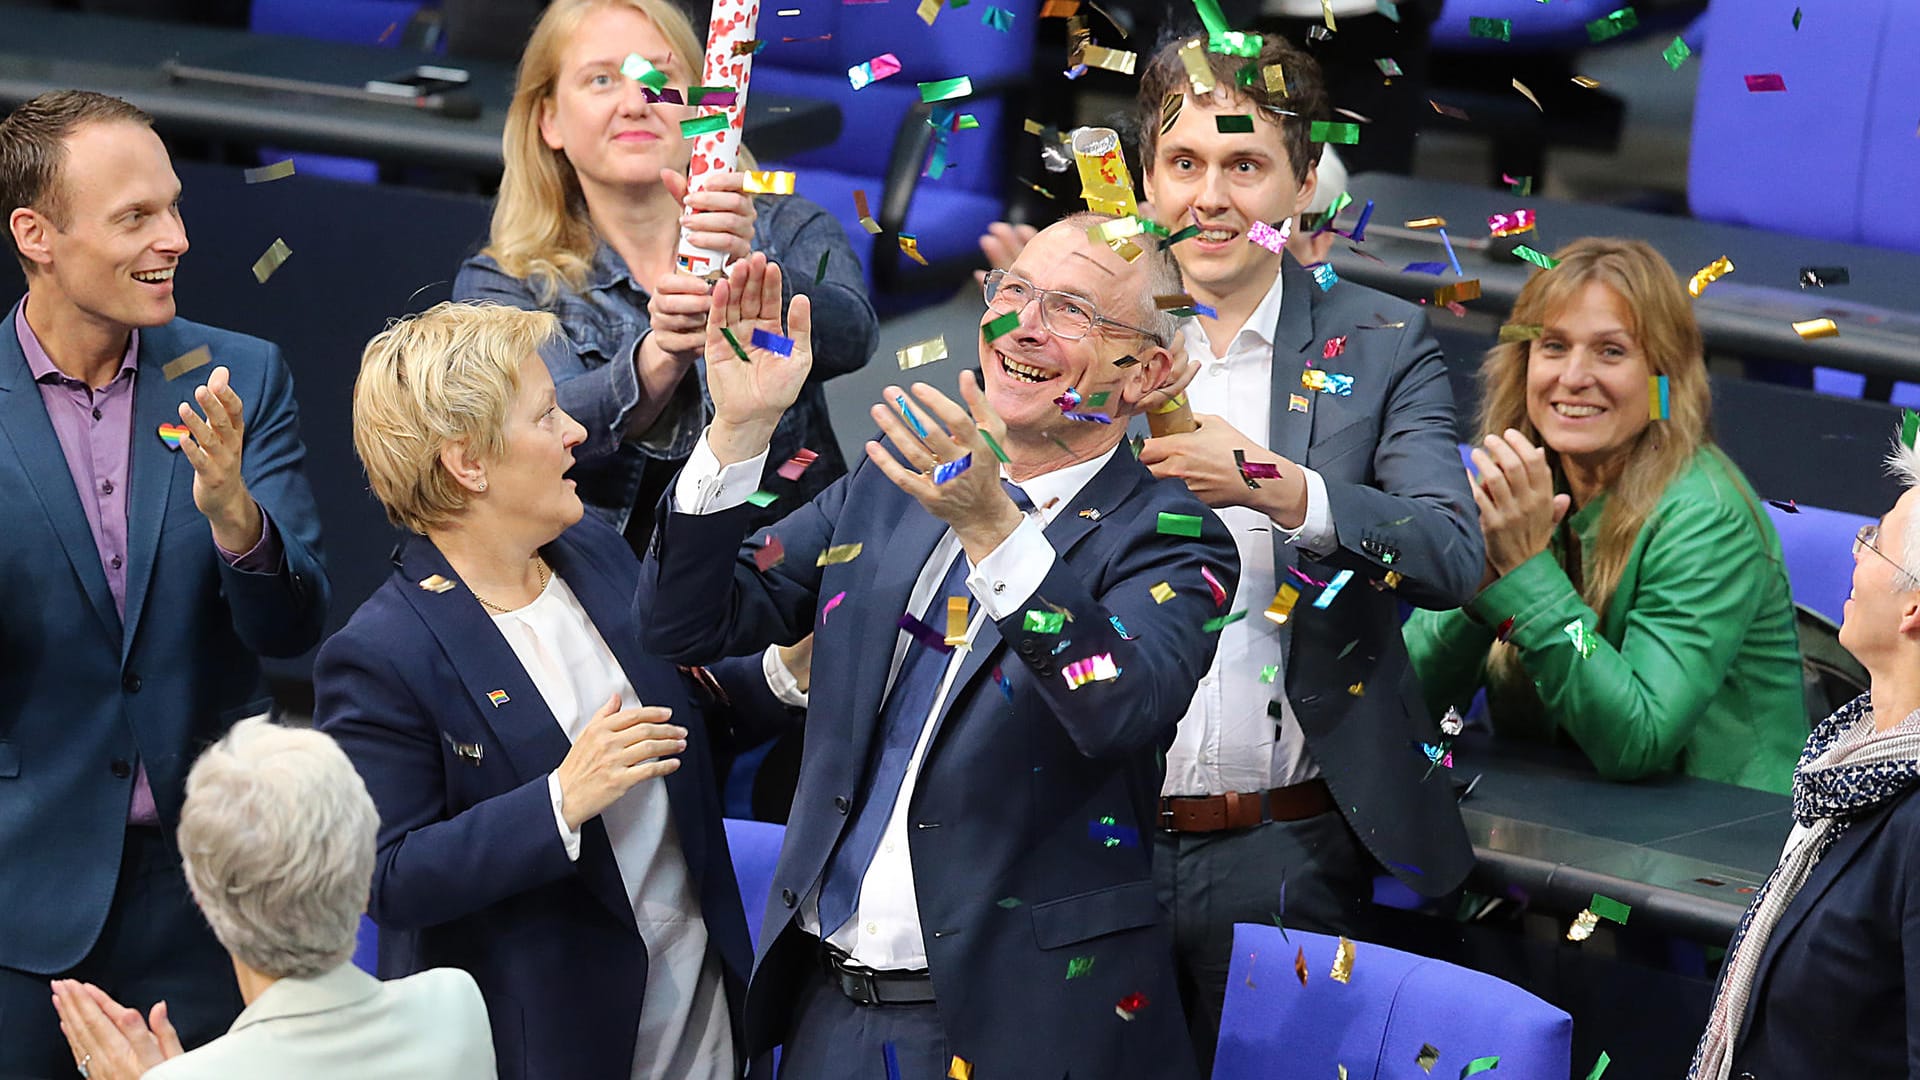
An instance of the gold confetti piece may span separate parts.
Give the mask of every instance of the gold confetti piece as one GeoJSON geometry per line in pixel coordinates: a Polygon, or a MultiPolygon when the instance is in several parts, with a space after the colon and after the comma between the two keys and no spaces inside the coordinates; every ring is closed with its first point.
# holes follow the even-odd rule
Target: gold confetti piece
{"type": "Polygon", "coordinates": [[[1435,290],[1434,303],[1440,307],[1481,297],[1481,287],[1478,279],[1467,279],[1461,281],[1450,283],[1435,290]]]}
{"type": "Polygon", "coordinates": [[[1500,343],[1508,343],[1523,342],[1537,339],[1542,336],[1544,330],[1543,326],[1536,324],[1504,324],[1499,328],[1498,339],[1500,343]]]}
{"type": "Polygon", "coordinates": [[[1338,942],[1330,978],[1343,984],[1350,984],[1355,956],[1355,947],[1353,942],[1341,935],[1338,942]]]}
{"type": "Polygon", "coordinates": [[[1197,38],[1187,41],[1178,51],[1179,58],[1186,71],[1195,94],[1203,98],[1211,95],[1215,87],[1212,71],[1204,57],[1206,44],[1204,39],[1197,38]]]}
{"type": "Polygon", "coordinates": [[[1283,64],[1275,63],[1263,67],[1261,71],[1264,87],[1268,93],[1283,96],[1289,96],[1283,64]]]}
{"type": "Polygon", "coordinates": [[[765,43],[761,38],[733,43],[731,51],[733,56],[742,56],[754,53],[765,43]]]}
{"type": "Polygon", "coordinates": [[[1308,982],[1308,970],[1304,954],[1304,948],[1302,945],[1297,953],[1294,968],[1301,985],[1306,986],[1308,982]]]}
{"type": "Polygon", "coordinates": [[[283,239],[276,238],[266,252],[255,261],[252,267],[252,272],[258,283],[263,284],[284,264],[291,255],[291,251],[283,239]]]}
{"type": "Polygon", "coordinates": [[[1175,92],[1166,94],[1162,104],[1161,111],[1160,134],[1164,136],[1170,133],[1176,123],[1184,103],[1184,95],[1175,92]]]}
{"type": "Polygon", "coordinates": [[[968,599],[964,596],[950,596],[948,600],[947,623],[945,638],[946,645],[957,646],[966,643],[968,618],[968,599]]]}
{"type": "Polygon", "coordinates": [[[1358,697],[1364,696],[1365,689],[1364,684],[1358,682],[1348,687],[1348,692],[1351,696],[1358,697]]]}
{"type": "Polygon", "coordinates": [[[1821,318],[1813,320],[1794,322],[1792,326],[1796,333],[1804,340],[1810,340],[1827,337],[1837,336],[1839,332],[1837,325],[1831,318],[1821,318]]]}
{"type": "Polygon", "coordinates": [[[1080,0],[1046,0],[1039,14],[1039,18],[1071,18],[1077,13],[1080,6],[1080,0]]]}
{"type": "Polygon", "coordinates": [[[918,264],[924,267],[929,264],[919,252],[917,246],[917,237],[911,234],[901,233],[897,238],[900,251],[918,264]]]}
{"type": "Polygon", "coordinates": [[[882,231],[881,227],[871,215],[867,196],[864,190],[856,189],[854,195],[857,217],[861,225],[871,234],[878,235],[882,231]]]}
{"type": "Polygon", "coordinates": [[[852,561],[861,554],[863,546],[861,542],[830,546],[821,552],[816,559],[816,567],[823,567],[852,561]]]}
{"type": "Polygon", "coordinates": [[[1416,1064],[1425,1072],[1430,1074],[1437,1063],[1440,1055],[1438,1050],[1430,1044],[1424,1044],[1416,1056],[1416,1064]]]}
{"type": "Polygon", "coordinates": [[[417,586],[423,590],[438,594],[444,593],[456,587],[454,582],[437,573],[420,580],[417,586]]]}
{"type": "Polygon", "coordinates": [[[1283,584],[1264,613],[1265,617],[1277,625],[1285,625],[1300,595],[1299,589],[1291,584],[1283,584]]]}
{"type": "Polygon", "coordinates": [[[1349,1080],[1348,1068],[1343,1064],[1337,1064],[1338,1076],[1338,1080],[1349,1080]]]}
{"type": "Polygon", "coordinates": [[[948,1076],[948,1080],[971,1080],[973,1069],[971,1064],[964,1059],[954,1055],[951,1060],[948,1076]]]}
{"type": "Polygon", "coordinates": [[[166,380],[170,381],[210,363],[212,359],[209,346],[201,345],[169,362],[164,365],[162,372],[166,380]]]}
{"type": "Polygon", "coordinates": [[[1330,32],[1338,32],[1332,7],[1331,0],[1321,0],[1321,5],[1325,27],[1330,32]]]}
{"type": "Polygon", "coordinates": [[[1407,220],[1404,224],[1406,228],[1413,229],[1444,228],[1447,223],[1445,217],[1431,216],[1407,220]]]}
{"type": "Polygon", "coordinates": [[[1163,604],[1175,596],[1175,590],[1165,581],[1153,585],[1149,592],[1157,604],[1163,604]]]}
{"type": "Polygon", "coordinates": [[[748,171],[743,174],[743,190],[750,194],[766,194],[789,195],[794,194],[795,174],[789,171],[748,171]]]}
{"type": "Polygon", "coordinates": [[[244,181],[248,184],[253,184],[274,181],[295,175],[295,167],[293,159],[289,158],[268,165],[244,170],[244,181]]]}
{"type": "Polygon", "coordinates": [[[1398,571],[1387,571],[1383,577],[1383,583],[1388,589],[1397,588],[1400,583],[1404,579],[1404,575],[1398,571]]]}
{"type": "Polygon", "coordinates": [[[1097,45],[1088,45],[1083,52],[1082,60],[1087,66],[1115,72],[1125,75],[1134,75],[1137,57],[1136,52],[1113,49],[1097,45]]]}
{"type": "Polygon", "coordinates": [[[1584,942],[1591,936],[1597,926],[1598,916],[1590,909],[1583,909],[1575,918],[1567,931],[1566,938],[1569,942],[1584,942]]]}
{"type": "Polygon", "coordinates": [[[1599,81],[1589,77],[1576,75],[1570,79],[1574,84],[1582,88],[1591,90],[1600,88],[1601,85],[1599,81]]]}
{"type": "Polygon", "coordinates": [[[1721,256],[1695,272],[1689,281],[1688,290],[1691,296],[1698,298],[1707,286],[1735,270],[1735,267],[1727,256],[1721,256]]]}
{"type": "Polygon", "coordinates": [[[942,335],[908,345],[897,350],[896,355],[900,370],[908,370],[945,359],[948,355],[947,346],[942,335]]]}
{"type": "Polygon", "coordinates": [[[922,0],[916,9],[916,13],[929,27],[933,25],[942,6],[941,0],[922,0]]]}
{"type": "Polygon", "coordinates": [[[1518,79],[1514,77],[1511,81],[1513,88],[1529,100],[1540,111],[1545,112],[1534,92],[1518,79]]]}

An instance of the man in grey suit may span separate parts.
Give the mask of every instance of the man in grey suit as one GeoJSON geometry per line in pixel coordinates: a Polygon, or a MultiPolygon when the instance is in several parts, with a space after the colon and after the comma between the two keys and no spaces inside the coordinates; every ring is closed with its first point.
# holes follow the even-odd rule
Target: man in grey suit
{"type": "Polygon", "coordinates": [[[1244,572],[1230,606],[1248,617],[1229,624],[1168,755],[1154,862],[1160,901],[1171,911],[1189,1026],[1203,1062],[1212,1061],[1235,922],[1281,918],[1285,925],[1352,935],[1382,866],[1424,896],[1443,896],[1462,883],[1473,857],[1443,769],[1432,769],[1421,745],[1440,741],[1439,727],[1426,710],[1401,640],[1397,600],[1444,610],[1472,597],[1484,563],[1477,517],[1455,446],[1454,411],[1442,357],[1416,306],[1346,282],[1320,281],[1285,253],[1274,226],[1301,214],[1312,199],[1321,147],[1308,136],[1328,109],[1315,62],[1283,41],[1269,37],[1256,59],[1205,52],[1216,89],[1198,92],[1172,42],[1158,53],[1141,79],[1139,103],[1146,185],[1156,219],[1171,229],[1200,228],[1172,246],[1193,301],[1215,311],[1182,326],[1187,356],[1200,367],[1188,388],[1199,428],[1147,441],[1139,458],[1159,477],[1177,477],[1222,517],[1238,545],[1244,572]],[[1275,67],[1284,72],[1285,91],[1266,89],[1275,67]],[[1252,86],[1235,76],[1251,62],[1252,86]]]}

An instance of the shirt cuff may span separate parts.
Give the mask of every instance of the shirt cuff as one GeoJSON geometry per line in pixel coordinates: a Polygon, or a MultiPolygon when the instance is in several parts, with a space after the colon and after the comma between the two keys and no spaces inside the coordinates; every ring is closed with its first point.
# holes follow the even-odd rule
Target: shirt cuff
{"type": "Polygon", "coordinates": [[[578,829],[568,829],[562,809],[562,794],[556,771],[548,774],[548,788],[553,816],[569,862],[577,862],[580,848],[581,834],[578,829]]]}
{"type": "Polygon", "coordinates": [[[216,541],[216,547],[224,561],[235,570],[248,573],[265,574],[277,574],[282,564],[282,545],[272,520],[263,508],[259,508],[262,519],[261,537],[252,548],[242,555],[227,550],[216,541]]]}
{"type": "Polygon", "coordinates": [[[722,466],[710,448],[707,433],[703,431],[678,476],[674,489],[673,510],[694,515],[713,514],[740,506],[757,490],[771,447],[751,459],[722,466]]]}
{"type": "Polygon", "coordinates": [[[780,647],[776,645],[768,647],[763,656],[763,673],[770,691],[783,704],[804,709],[808,707],[808,693],[800,689],[798,682],[780,656],[780,647]]]}
{"type": "Polygon", "coordinates": [[[1313,555],[1324,555],[1337,545],[1337,536],[1331,516],[1330,507],[1325,481],[1317,471],[1302,467],[1306,488],[1306,513],[1300,528],[1290,529],[1280,526],[1279,530],[1286,540],[1313,555]]]}
{"type": "Polygon", "coordinates": [[[990,617],[997,622],[1024,609],[1054,566],[1057,556],[1039,523],[1029,515],[1004,541],[972,568],[967,578],[968,586],[990,617]]]}

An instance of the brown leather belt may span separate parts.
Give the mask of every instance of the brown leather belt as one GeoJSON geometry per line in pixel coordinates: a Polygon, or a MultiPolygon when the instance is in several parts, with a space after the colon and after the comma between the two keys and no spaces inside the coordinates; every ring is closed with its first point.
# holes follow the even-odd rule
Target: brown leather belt
{"type": "Polygon", "coordinates": [[[1266,791],[1246,793],[1230,792],[1222,795],[1162,797],[1159,801],[1159,828],[1169,832],[1202,833],[1249,828],[1267,822],[1304,820],[1335,809],[1336,805],[1324,780],[1318,778],[1266,791]]]}

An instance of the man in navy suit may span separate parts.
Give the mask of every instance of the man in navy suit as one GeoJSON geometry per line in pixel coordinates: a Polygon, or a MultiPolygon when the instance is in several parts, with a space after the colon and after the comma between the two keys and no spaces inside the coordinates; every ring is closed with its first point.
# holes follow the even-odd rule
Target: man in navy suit
{"type": "Polygon", "coordinates": [[[970,371],[959,379],[964,408],[925,383],[889,389],[871,412],[882,431],[853,472],[759,538],[748,538],[741,506],[753,489],[773,426],[798,391],[809,365],[809,306],[797,296],[790,309],[791,355],[760,348],[740,358],[718,332],[780,334],[780,273],[756,255],[716,288],[706,359],[716,415],[674,489],[637,595],[650,648],[686,663],[714,659],[816,634],[805,756],[747,999],[749,1047],[783,1044],[783,1077],[967,1076],[1188,1078],[1198,1075],[1179,1012],[1170,941],[1152,885],[1149,838],[1163,752],[1228,617],[1207,577],[1231,591],[1239,565],[1221,523],[1176,481],[1155,481],[1121,444],[1126,418],[1157,402],[1172,377],[1171,320],[1150,298],[1179,290],[1172,263],[1149,244],[1131,263],[1088,233],[1111,218],[1081,213],[1040,232],[1008,270],[988,277],[979,345],[984,391],[970,371]]]}
{"type": "Polygon", "coordinates": [[[143,1010],[161,1000],[188,1047],[222,1033],[242,1007],[228,959],[187,894],[172,833],[194,755],[242,716],[268,710],[257,656],[296,656],[318,641],[328,598],[314,501],[304,476],[290,376],[271,343],[176,319],[172,278],[188,246],[178,207],[180,185],[145,113],[105,95],[62,90],[26,102],[0,123],[0,207],[29,288],[0,331],[0,610],[0,927],[0,1075],[64,1075],[74,1067],[51,1004],[50,978],[87,980],[143,1010]]]}

